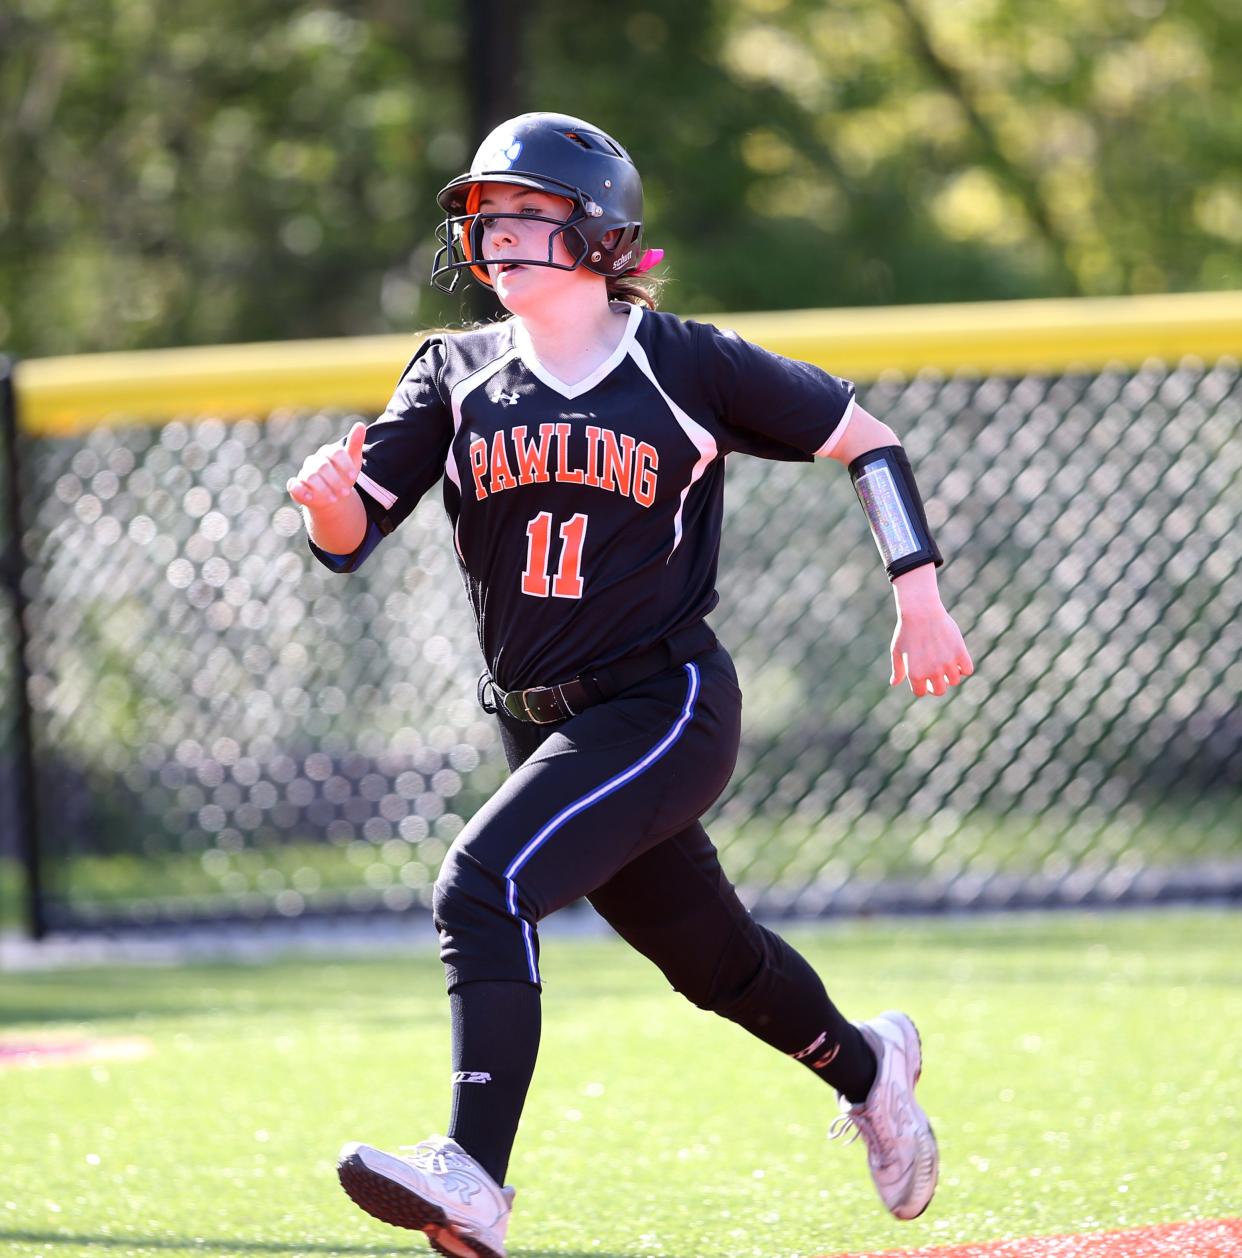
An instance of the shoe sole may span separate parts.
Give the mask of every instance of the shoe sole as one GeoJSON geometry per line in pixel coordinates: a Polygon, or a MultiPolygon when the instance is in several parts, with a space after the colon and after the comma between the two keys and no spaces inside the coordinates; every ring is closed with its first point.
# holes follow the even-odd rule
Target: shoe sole
{"type": "MultiPolygon", "coordinates": [[[[910,1081],[911,1104],[925,1125],[930,1140],[925,1175],[931,1180],[927,1190],[927,1199],[919,1210],[913,1214],[899,1214],[891,1210],[894,1216],[904,1221],[911,1221],[921,1216],[930,1205],[937,1186],[939,1164],[938,1145],[932,1125],[914,1095],[914,1089],[922,1075],[922,1053],[921,1036],[914,1021],[906,1014],[894,1014],[889,1018],[901,1027],[907,1057],[910,1061],[910,1033],[914,1034],[915,1068],[910,1081]]],[[[914,1183],[919,1181],[919,1169],[916,1165],[914,1183]]]]}
{"type": "Polygon", "coordinates": [[[357,1152],[340,1159],[337,1170],[341,1186],[354,1203],[373,1217],[391,1226],[423,1232],[434,1250],[447,1258],[505,1258],[504,1254],[472,1237],[463,1236],[448,1220],[443,1208],[368,1167],[357,1152]]]}

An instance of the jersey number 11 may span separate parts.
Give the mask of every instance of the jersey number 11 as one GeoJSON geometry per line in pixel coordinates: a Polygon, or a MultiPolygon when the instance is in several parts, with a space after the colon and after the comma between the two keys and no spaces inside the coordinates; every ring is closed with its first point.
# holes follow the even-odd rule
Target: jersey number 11
{"type": "Polygon", "coordinates": [[[588,520],[587,514],[577,513],[558,529],[562,545],[555,577],[549,577],[549,556],[553,519],[551,512],[541,511],[527,525],[527,559],[521,582],[522,593],[536,597],[582,598],[583,589],[581,567],[582,553],[588,520]]]}

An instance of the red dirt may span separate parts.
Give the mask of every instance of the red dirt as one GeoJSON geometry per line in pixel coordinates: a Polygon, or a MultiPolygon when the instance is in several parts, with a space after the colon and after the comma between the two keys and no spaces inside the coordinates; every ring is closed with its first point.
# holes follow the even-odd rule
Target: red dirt
{"type": "Polygon", "coordinates": [[[840,1258],[1242,1258],[1242,1218],[1172,1223],[1117,1231],[1036,1237],[1022,1239],[914,1249],[875,1251],[836,1256],[840,1258]]]}
{"type": "Polygon", "coordinates": [[[62,1035],[38,1037],[0,1036],[0,1070],[37,1068],[43,1066],[123,1060],[133,1060],[147,1055],[151,1050],[150,1042],[136,1037],[96,1039],[75,1038],[62,1035]]]}

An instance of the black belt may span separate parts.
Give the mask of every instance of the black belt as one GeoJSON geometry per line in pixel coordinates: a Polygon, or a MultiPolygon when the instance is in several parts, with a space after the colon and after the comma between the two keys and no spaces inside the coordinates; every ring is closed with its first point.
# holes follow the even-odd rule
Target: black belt
{"type": "Polygon", "coordinates": [[[505,692],[485,673],[479,678],[478,699],[484,710],[493,713],[500,708],[518,720],[541,725],[566,720],[593,705],[610,699],[651,676],[684,663],[698,655],[715,648],[717,640],[709,626],[700,621],[661,640],[652,646],[606,666],[557,685],[505,692]],[[488,702],[489,690],[493,703],[488,702]]]}

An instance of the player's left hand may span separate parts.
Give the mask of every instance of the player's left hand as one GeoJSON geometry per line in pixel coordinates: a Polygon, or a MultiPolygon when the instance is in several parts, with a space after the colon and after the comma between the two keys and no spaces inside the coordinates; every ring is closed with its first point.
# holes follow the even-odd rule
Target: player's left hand
{"type": "Polygon", "coordinates": [[[927,606],[900,608],[891,647],[892,672],[889,685],[900,686],[907,678],[915,698],[927,695],[943,696],[949,687],[956,686],[973,673],[974,666],[960,630],[948,612],[938,602],[927,606]]]}

